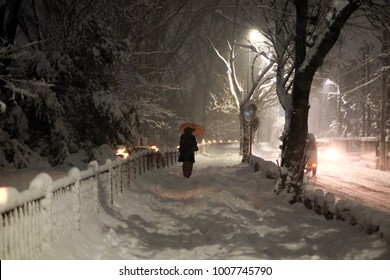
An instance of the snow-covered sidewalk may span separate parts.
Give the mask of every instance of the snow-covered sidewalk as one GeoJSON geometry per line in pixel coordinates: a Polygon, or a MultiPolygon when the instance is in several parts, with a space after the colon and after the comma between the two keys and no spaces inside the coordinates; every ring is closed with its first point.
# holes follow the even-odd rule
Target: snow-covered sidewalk
{"type": "Polygon", "coordinates": [[[204,259],[362,259],[390,259],[390,247],[388,242],[375,234],[369,235],[345,222],[335,220],[329,221],[307,209],[301,204],[290,205],[273,193],[274,180],[267,179],[261,170],[255,174],[252,166],[240,163],[241,158],[234,155],[227,155],[218,157],[198,155],[194,167],[193,176],[189,179],[182,177],[180,164],[167,168],[145,173],[134,181],[131,189],[127,189],[120,198],[116,200],[114,209],[104,207],[99,214],[94,216],[78,231],[69,232],[53,245],[50,250],[40,255],[39,259],[204,259]]]}

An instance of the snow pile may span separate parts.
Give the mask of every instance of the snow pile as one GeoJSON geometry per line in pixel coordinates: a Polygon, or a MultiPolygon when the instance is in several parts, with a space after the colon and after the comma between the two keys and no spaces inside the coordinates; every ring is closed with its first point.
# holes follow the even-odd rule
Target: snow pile
{"type": "Polygon", "coordinates": [[[336,201],[334,194],[328,192],[324,196],[324,191],[321,189],[314,189],[312,184],[306,184],[304,187],[304,205],[309,209],[314,209],[315,212],[320,215],[324,215],[326,219],[336,219],[344,221],[352,225],[357,225],[365,232],[371,234],[379,231],[381,237],[390,238],[390,232],[387,225],[390,224],[390,216],[385,213],[374,210],[348,200],[340,200],[336,201]]]}

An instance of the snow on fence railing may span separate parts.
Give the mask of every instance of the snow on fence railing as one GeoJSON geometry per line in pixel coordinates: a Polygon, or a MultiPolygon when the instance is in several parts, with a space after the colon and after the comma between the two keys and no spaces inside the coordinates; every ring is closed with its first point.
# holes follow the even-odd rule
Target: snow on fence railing
{"type": "Polygon", "coordinates": [[[82,171],[75,167],[70,170],[67,175],[54,181],[48,174],[44,173],[39,174],[31,181],[28,189],[21,192],[12,187],[4,187],[0,189],[0,259],[32,259],[40,252],[46,250],[52,242],[57,240],[72,229],[80,230],[87,217],[94,213],[99,213],[101,206],[105,205],[112,206],[116,197],[122,193],[124,188],[131,186],[131,181],[148,170],[172,165],[177,162],[177,149],[170,149],[164,152],[141,151],[133,154],[125,160],[118,158],[113,161],[107,159],[105,164],[99,166],[97,161],[90,162],[87,169],[82,171]]]}
{"type": "Polygon", "coordinates": [[[390,240],[390,216],[385,213],[371,209],[360,204],[347,200],[338,200],[337,202],[333,193],[326,193],[326,195],[322,189],[314,189],[312,184],[306,184],[304,187],[304,205],[309,209],[313,209],[317,214],[322,215],[329,220],[335,219],[345,221],[352,225],[355,225],[362,229],[366,233],[371,234],[375,232],[379,232],[380,236],[390,240]]]}

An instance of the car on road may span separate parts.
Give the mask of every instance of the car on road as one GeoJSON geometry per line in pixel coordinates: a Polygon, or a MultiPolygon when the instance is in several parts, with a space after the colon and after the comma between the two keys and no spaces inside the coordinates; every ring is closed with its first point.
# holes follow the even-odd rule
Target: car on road
{"type": "Polygon", "coordinates": [[[325,160],[329,162],[337,162],[342,158],[342,154],[339,149],[338,149],[332,144],[331,140],[327,139],[323,138],[325,139],[317,139],[316,141],[318,154],[320,155],[321,160],[325,160]]]}
{"type": "Polygon", "coordinates": [[[115,152],[116,156],[118,156],[122,158],[122,159],[126,159],[130,154],[130,153],[126,146],[124,145],[118,145],[116,148],[115,152]]]}
{"type": "Polygon", "coordinates": [[[153,158],[153,164],[156,164],[159,169],[160,165],[165,166],[165,156],[163,152],[155,145],[147,146],[139,146],[127,147],[124,145],[118,145],[115,150],[115,154],[123,159],[125,159],[130,155],[133,153],[140,151],[148,151],[152,152],[150,153],[153,158]]]}

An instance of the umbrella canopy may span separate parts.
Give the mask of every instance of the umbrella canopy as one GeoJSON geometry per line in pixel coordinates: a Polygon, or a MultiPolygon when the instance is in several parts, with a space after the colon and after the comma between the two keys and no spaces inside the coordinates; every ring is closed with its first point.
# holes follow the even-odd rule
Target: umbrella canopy
{"type": "Polygon", "coordinates": [[[205,130],[206,129],[202,126],[198,124],[192,123],[182,123],[184,124],[180,125],[179,130],[182,133],[184,133],[184,130],[188,127],[189,127],[195,130],[191,133],[195,136],[200,136],[204,134],[205,130]]]}

